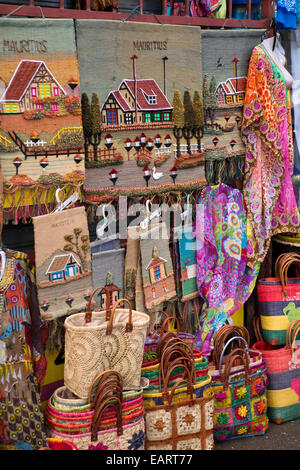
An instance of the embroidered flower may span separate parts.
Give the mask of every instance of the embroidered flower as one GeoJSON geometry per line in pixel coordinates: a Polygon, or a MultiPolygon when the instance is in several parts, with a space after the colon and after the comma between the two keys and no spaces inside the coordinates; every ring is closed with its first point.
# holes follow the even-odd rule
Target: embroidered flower
{"type": "Polygon", "coordinates": [[[259,396],[263,394],[265,390],[265,386],[263,381],[262,379],[258,379],[254,381],[252,388],[252,395],[257,396],[259,396]]]}
{"type": "Polygon", "coordinates": [[[262,400],[259,401],[254,404],[254,408],[257,415],[260,415],[264,413],[266,409],[266,403],[262,400]]]}
{"type": "Polygon", "coordinates": [[[94,446],[95,445],[90,445],[88,448],[88,450],[107,450],[108,448],[108,446],[106,446],[100,442],[98,444],[94,446]]]}
{"type": "Polygon", "coordinates": [[[235,414],[237,419],[245,419],[247,417],[248,413],[248,409],[246,405],[242,405],[235,410],[235,414]]]}
{"type": "Polygon", "coordinates": [[[264,429],[264,425],[261,423],[257,423],[259,424],[255,424],[254,427],[254,431],[258,433],[263,431],[264,429]]]}
{"type": "Polygon", "coordinates": [[[163,431],[164,427],[165,429],[165,424],[163,420],[161,419],[159,419],[159,421],[158,419],[154,425],[155,429],[157,429],[159,431],[163,431]]]}
{"type": "Polygon", "coordinates": [[[236,387],[234,391],[234,397],[239,400],[245,398],[245,397],[247,393],[247,388],[243,385],[236,387]]]}
{"type": "Polygon", "coordinates": [[[215,438],[220,441],[222,441],[226,440],[229,436],[229,431],[224,430],[216,433],[215,434],[215,438]]]}
{"type": "Polygon", "coordinates": [[[136,450],[143,446],[145,438],[145,435],[143,431],[142,430],[138,432],[140,433],[134,433],[132,437],[132,439],[128,440],[129,445],[128,448],[130,450],[136,450]]]}
{"type": "Polygon", "coordinates": [[[222,412],[218,415],[217,420],[217,421],[220,425],[224,425],[228,424],[229,420],[229,418],[228,413],[224,412],[222,412]]]}
{"type": "Polygon", "coordinates": [[[246,426],[241,426],[243,427],[239,427],[236,432],[237,436],[238,435],[246,434],[248,430],[248,427],[246,426]]]}
{"type": "Polygon", "coordinates": [[[215,399],[219,402],[220,402],[224,401],[227,397],[227,396],[226,392],[222,391],[218,391],[220,392],[215,393],[215,399]]]}

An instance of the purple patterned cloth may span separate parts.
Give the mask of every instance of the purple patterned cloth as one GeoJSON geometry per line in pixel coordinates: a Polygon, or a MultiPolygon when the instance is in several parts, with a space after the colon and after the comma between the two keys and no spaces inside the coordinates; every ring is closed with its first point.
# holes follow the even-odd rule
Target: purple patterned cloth
{"type": "Polygon", "coordinates": [[[219,328],[224,325],[229,316],[235,313],[246,301],[253,291],[261,264],[257,262],[252,269],[247,264],[247,252],[248,240],[251,236],[244,206],[242,193],[222,183],[212,187],[208,186],[203,191],[197,210],[195,229],[197,264],[197,284],[199,292],[205,303],[200,316],[200,330],[197,335],[196,346],[205,356],[209,356],[212,348],[214,335],[219,328]]]}

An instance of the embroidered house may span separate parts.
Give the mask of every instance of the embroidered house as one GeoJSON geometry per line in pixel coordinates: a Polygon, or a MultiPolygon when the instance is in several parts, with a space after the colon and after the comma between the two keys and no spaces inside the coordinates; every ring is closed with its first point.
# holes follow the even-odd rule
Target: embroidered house
{"type": "Polygon", "coordinates": [[[47,67],[43,61],[21,60],[0,100],[0,109],[1,113],[8,114],[23,113],[27,111],[43,111],[45,101],[49,102],[51,111],[57,111],[58,107],[58,100],[65,97],[66,93],[47,67]]]}
{"type": "Polygon", "coordinates": [[[229,104],[230,105],[234,104],[243,105],[245,98],[246,85],[247,81],[247,77],[238,77],[236,78],[228,78],[225,82],[221,82],[217,85],[216,90],[216,97],[218,105],[225,105],[229,104]]]}
{"type": "Polygon", "coordinates": [[[157,247],[153,247],[152,254],[152,258],[148,265],[145,268],[148,273],[148,281],[144,285],[144,291],[146,303],[148,305],[152,303],[153,305],[159,302],[174,296],[175,291],[174,278],[174,273],[167,273],[167,260],[159,256],[158,253],[157,247]]]}
{"type": "Polygon", "coordinates": [[[172,120],[172,107],[167,98],[157,84],[155,80],[151,79],[124,79],[118,89],[110,92],[101,109],[103,123],[109,126],[114,125],[123,125],[137,123],[168,122],[172,120]]]}
{"type": "Polygon", "coordinates": [[[121,289],[117,286],[115,284],[111,284],[106,286],[106,289],[102,289],[99,294],[100,298],[100,304],[101,308],[105,308],[106,302],[106,296],[109,295],[110,301],[110,305],[111,307],[119,300],[120,296],[121,289]]]}
{"type": "Polygon", "coordinates": [[[49,277],[49,281],[64,280],[69,278],[74,277],[81,274],[82,270],[80,262],[78,261],[74,254],[64,254],[62,255],[56,255],[52,260],[50,264],[46,273],[49,277]]]}

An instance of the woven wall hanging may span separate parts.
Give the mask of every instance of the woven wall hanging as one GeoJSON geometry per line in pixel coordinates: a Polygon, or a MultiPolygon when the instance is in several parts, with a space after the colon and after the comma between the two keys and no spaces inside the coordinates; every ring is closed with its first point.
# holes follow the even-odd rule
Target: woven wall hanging
{"type": "MultiPolygon", "coordinates": [[[[29,206],[33,204],[32,196],[37,186],[41,189],[49,189],[52,184],[63,185],[70,183],[82,183],[84,176],[84,165],[82,157],[83,146],[81,116],[80,89],[73,20],[29,19],[0,19],[0,40],[1,44],[0,59],[0,110],[1,114],[0,137],[0,152],[4,181],[11,195],[11,187],[22,189],[20,199],[11,201],[12,210],[16,205],[29,206]]],[[[27,216],[43,214],[42,211],[27,216]]],[[[46,201],[46,205],[52,201],[46,201]]]]}
{"type": "Polygon", "coordinates": [[[48,320],[78,312],[85,308],[86,300],[89,296],[92,288],[91,258],[87,220],[84,207],[78,207],[59,212],[33,218],[36,262],[36,279],[40,309],[42,319],[48,320]]]}
{"type": "Polygon", "coordinates": [[[85,197],[87,201],[96,201],[103,195],[161,194],[173,188],[184,191],[204,185],[204,159],[201,147],[201,128],[202,110],[198,92],[202,88],[201,69],[201,32],[198,28],[129,22],[77,20],[76,28],[81,85],[86,164],[85,197]],[[196,118],[192,108],[193,100],[198,105],[196,118]],[[100,46],[87,48],[87,44],[97,44],[100,46]]]}

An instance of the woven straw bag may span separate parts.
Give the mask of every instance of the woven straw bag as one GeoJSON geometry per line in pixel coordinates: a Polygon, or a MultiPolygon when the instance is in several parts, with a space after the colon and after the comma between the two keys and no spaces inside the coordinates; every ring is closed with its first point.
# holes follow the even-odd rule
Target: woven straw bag
{"type": "Polygon", "coordinates": [[[300,401],[299,397],[300,369],[300,347],[297,338],[300,331],[300,320],[294,320],[288,327],[286,334],[286,345],[283,347],[272,345],[264,341],[257,341],[252,348],[261,352],[266,364],[268,383],[267,388],[268,410],[268,416],[271,421],[277,424],[281,424],[285,422],[300,418],[300,401]]]}
{"type": "Polygon", "coordinates": [[[113,370],[109,370],[100,374],[95,378],[90,387],[88,401],[92,413],[88,425],[88,429],[83,428],[78,432],[76,427],[71,434],[57,430],[52,427],[50,431],[50,437],[66,440],[71,440],[79,450],[143,450],[145,437],[144,418],[144,411],[142,401],[139,412],[139,417],[132,413],[131,418],[124,423],[125,413],[123,386],[122,376],[117,372],[113,370]]]}
{"type": "Polygon", "coordinates": [[[280,255],[277,260],[275,266],[275,278],[266,278],[259,281],[257,290],[259,305],[259,310],[261,325],[261,332],[265,341],[274,344],[281,345],[285,345],[286,334],[287,328],[292,320],[300,319],[300,299],[299,295],[300,291],[300,254],[291,252],[280,255]],[[288,272],[293,265],[299,277],[292,278],[288,278],[288,272]]]}
{"type": "Polygon", "coordinates": [[[140,388],[141,376],[141,367],[143,358],[144,346],[150,316],[144,313],[132,310],[130,302],[126,299],[120,299],[112,308],[109,320],[104,311],[91,311],[91,302],[97,290],[102,287],[97,287],[92,293],[85,313],[74,314],[65,320],[65,354],[64,383],[73,393],[81,398],[87,398],[89,385],[98,374],[109,369],[115,370],[122,374],[124,390],[136,390],[140,388]],[[129,309],[118,308],[122,301],[129,305],[129,309]]]}
{"type": "Polygon", "coordinates": [[[164,386],[163,397],[163,404],[146,410],[145,419],[145,426],[146,436],[145,449],[150,450],[213,450],[214,446],[213,433],[213,393],[209,390],[204,398],[195,398],[194,393],[194,383],[190,369],[185,365],[187,379],[181,379],[175,383],[170,391],[168,391],[168,378],[174,366],[174,365],[169,368],[164,386]],[[187,397],[183,400],[174,400],[176,390],[181,388],[186,388],[187,392],[187,397]],[[184,383],[185,387],[181,387],[184,383]]]}

